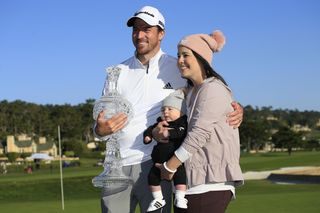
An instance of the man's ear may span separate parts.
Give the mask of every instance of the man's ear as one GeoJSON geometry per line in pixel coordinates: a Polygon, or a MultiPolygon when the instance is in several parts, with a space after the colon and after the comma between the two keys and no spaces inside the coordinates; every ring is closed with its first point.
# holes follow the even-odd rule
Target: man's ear
{"type": "Polygon", "coordinates": [[[159,33],[159,40],[162,41],[162,39],[163,39],[165,35],[165,31],[163,30],[162,29],[159,33]]]}

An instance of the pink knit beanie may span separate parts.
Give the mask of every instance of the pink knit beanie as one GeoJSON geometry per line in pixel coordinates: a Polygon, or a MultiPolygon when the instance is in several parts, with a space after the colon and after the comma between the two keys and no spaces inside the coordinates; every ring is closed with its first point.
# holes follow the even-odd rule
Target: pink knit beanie
{"type": "Polygon", "coordinates": [[[214,31],[211,35],[205,34],[195,34],[184,37],[178,44],[178,46],[184,46],[192,50],[197,53],[201,56],[211,65],[213,54],[215,52],[216,52],[220,51],[223,47],[225,43],[225,38],[222,32],[220,31],[214,31]]]}

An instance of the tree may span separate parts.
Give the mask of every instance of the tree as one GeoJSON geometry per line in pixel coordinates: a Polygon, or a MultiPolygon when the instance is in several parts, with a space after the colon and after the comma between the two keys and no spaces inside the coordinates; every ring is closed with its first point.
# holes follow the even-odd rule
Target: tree
{"type": "MultiPolygon", "coordinates": [[[[61,138],[65,141],[75,141],[87,143],[94,140],[92,127],[94,122],[92,116],[92,110],[95,100],[89,99],[84,102],[74,106],[69,104],[59,105],[45,104],[47,105],[40,105],[32,103],[28,103],[20,100],[9,102],[5,100],[0,101],[0,141],[5,141],[8,135],[15,135],[23,133],[27,134],[35,139],[43,136],[50,140],[57,141],[57,127],[59,124],[61,131],[61,138]]],[[[295,124],[299,124],[303,126],[308,126],[311,130],[306,137],[306,141],[313,139],[320,140],[320,127],[318,127],[318,122],[320,118],[320,112],[316,111],[307,111],[299,112],[298,110],[278,109],[272,109],[272,107],[253,107],[249,105],[244,107],[244,120],[240,127],[241,146],[245,148],[249,151],[252,149],[259,150],[265,143],[269,141],[270,135],[285,126],[289,127],[295,124]]],[[[317,145],[314,141],[304,148],[317,145]]],[[[101,144],[105,143],[100,143],[99,149],[104,150],[101,144]]],[[[81,149],[78,149],[77,153],[81,153],[81,149]]],[[[277,146],[282,147],[279,143],[277,146]]]]}
{"type": "Polygon", "coordinates": [[[289,156],[290,154],[291,156],[292,148],[300,146],[301,140],[301,136],[299,133],[295,132],[288,127],[286,126],[284,126],[280,128],[278,132],[275,133],[272,137],[272,141],[274,144],[276,148],[287,148],[289,156]]]}
{"type": "Polygon", "coordinates": [[[19,157],[19,153],[7,153],[7,157],[9,162],[13,162],[19,157]]]}
{"type": "Polygon", "coordinates": [[[271,108],[272,107],[267,107],[263,108],[261,112],[257,106],[255,109],[251,106],[249,105],[245,107],[244,108],[244,114],[245,116],[243,121],[240,127],[239,126],[240,138],[241,146],[247,150],[248,153],[252,148],[258,151],[258,150],[263,147],[263,146],[266,142],[268,140],[269,128],[265,122],[264,121],[266,117],[270,114],[271,108]]]}
{"type": "Polygon", "coordinates": [[[86,144],[87,143],[92,140],[93,140],[93,133],[92,135],[93,130],[93,128],[92,130],[94,119],[93,121],[92,111],[95,101],[94,99],[88,99],[87,98],[86,103],[78,105],[77,108],[77,110],[81,113],[82,117],[81,116],[82,135],[84,136],[85,140],[86,144]]]}
{"type": "Polygon", "coordinates": [[[320,148],[320,140],[315,139],[311,139],[307,141],[304,147],[305,148],[311,150],[319,150],[320,148]]]}
{"type": "Polygon", "coordinates": [[[62,146],[62,148],[64,152],[73,151],[75,156],[79,156],[78,157],[82,155],[84,148],[85,150],[85,145],[79,141],[77,140],[69,140],[67,141],[63,141],[62,146]]]}
{"type": "Polygon", "coordinates": [[[248,153],[251,149],[255,149],[257,151],[262,148],[267,141],[269,137],[269,128],[267,127],[267,123],[262,121],[263,120],[248,120],[244,119],[243,123],[241,125],[239,130],[240,132],[240,139],[242,146],[246,147],[248,153]]]}

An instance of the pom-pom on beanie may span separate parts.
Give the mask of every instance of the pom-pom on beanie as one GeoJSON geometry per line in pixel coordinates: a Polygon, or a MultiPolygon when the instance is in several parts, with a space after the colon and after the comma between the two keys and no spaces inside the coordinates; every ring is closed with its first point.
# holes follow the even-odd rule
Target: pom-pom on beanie
{"type": "Polygon", "coordinates": [[[184,37],[178,44],[178,46],[184,46],[192,50],[197,53],[201,56],[211,65],[212,63],[213,53],[221,51],[225,43],[225,37],[221,31],[215,31],[211,34],[195,34],[184,37]]]}

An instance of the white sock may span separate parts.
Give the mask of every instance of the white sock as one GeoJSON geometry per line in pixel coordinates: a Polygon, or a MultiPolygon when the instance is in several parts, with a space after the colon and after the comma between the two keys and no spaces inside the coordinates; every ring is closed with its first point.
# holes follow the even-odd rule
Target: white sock
{"type": "Polygon", "coordinates": [[[156,191],[152,192],[153,198],[156,199],[162,200],[163,198],[162,191],[160,190],[161,191],[156,191]]]}
{"type": "Polygon", "coordinates": [[[176,190],[175,195],[176,200],[177,199],[181,199],[185,197],[186,191],[178,190],[176,190]]]}

